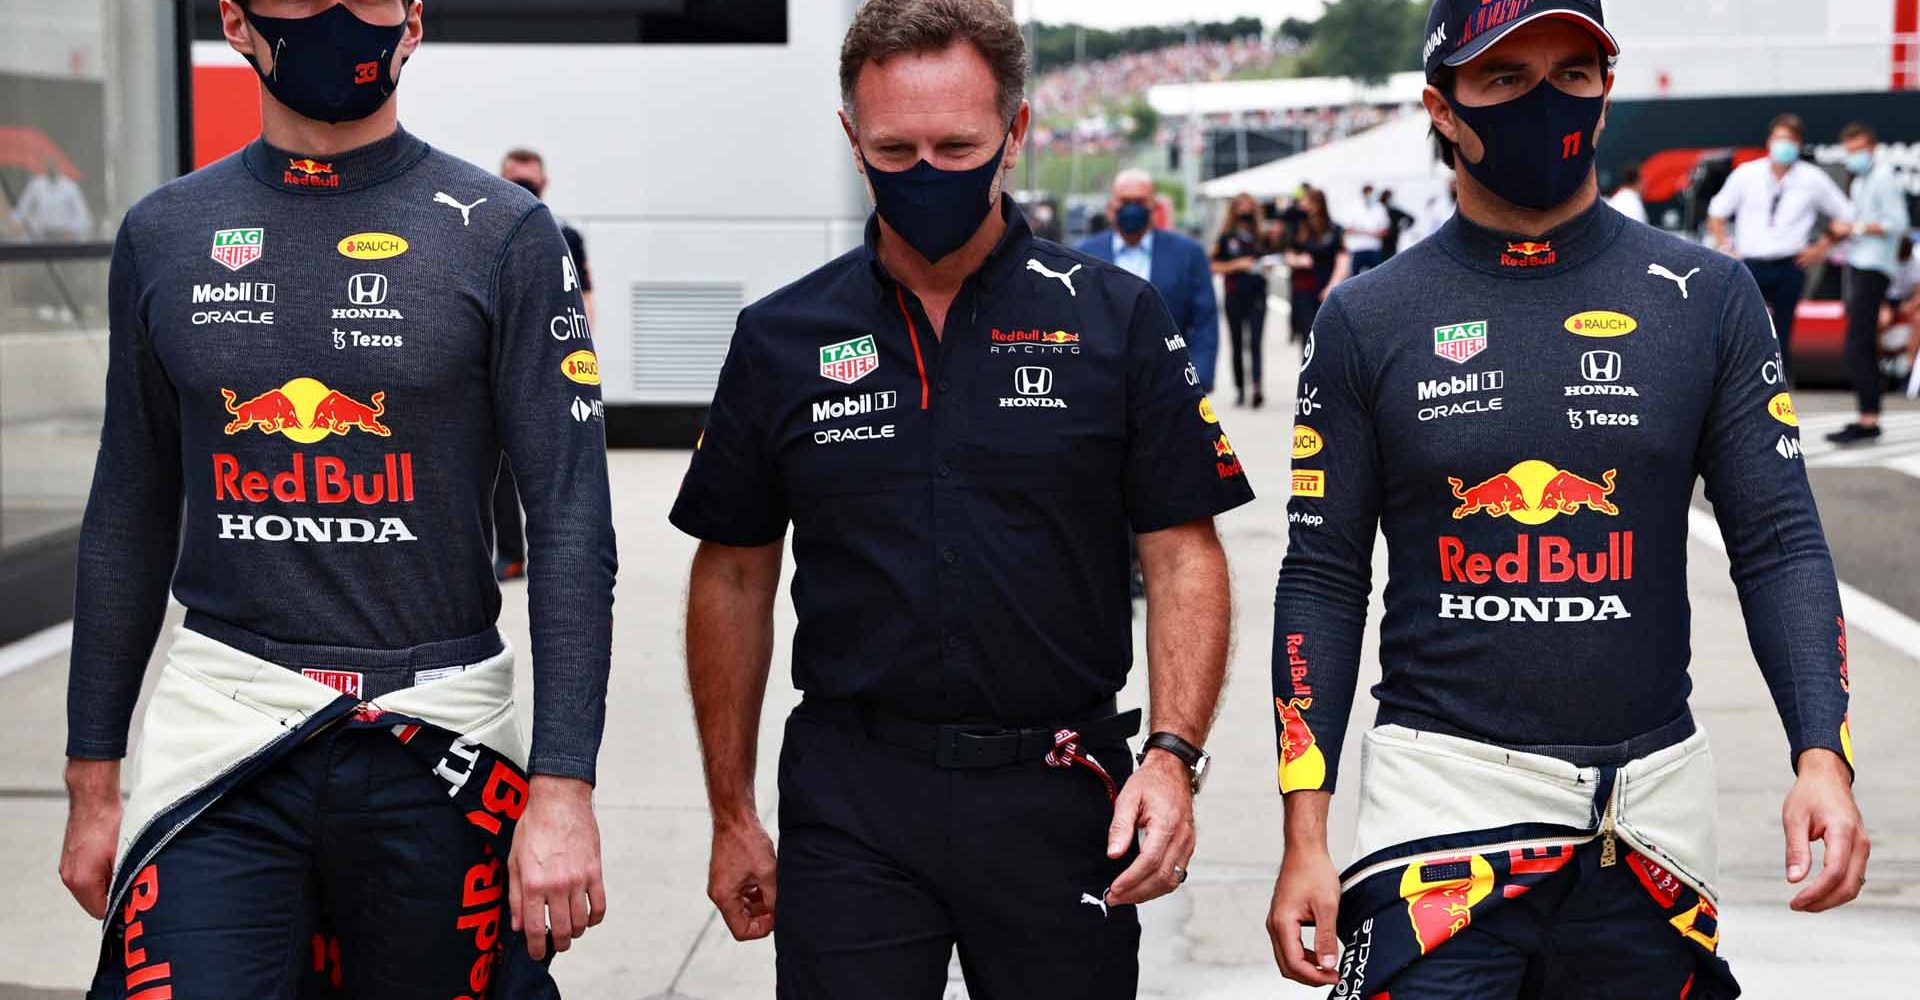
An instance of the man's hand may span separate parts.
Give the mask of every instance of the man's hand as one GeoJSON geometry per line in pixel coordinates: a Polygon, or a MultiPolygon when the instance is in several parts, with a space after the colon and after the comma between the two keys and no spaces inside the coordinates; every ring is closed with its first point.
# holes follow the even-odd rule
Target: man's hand
{"type": "Polygon", "coordinates": [[[708,895],[736,940],[745,941],[764,938],[774,930],[776,894],[776,855],[774,845],[756,816],[748,816],[715,824],[710,862],[708,895]]]}
{"type": "Polygon", "coordinates": [[[1864,823],[1852,793],[1850,768],[1837,754],[1825,749],[1810,749],[1800,756],[1798,777],[1785,802],[1782,814],[1786,840],[1786,881],[1797,884],[1811,872],[1810,840],[1822,840],[1825,845],[1820,874],[1794,897],[1789,906],[1796,911],[1821,912],[1855,900],[1864,885],[1870,846],[1864,823]]]}
{"type": "Polygon", "coordinates": [[[89,760],[71,759],[66,768],[69,810],[59,869],[61,880],[86,912],[97,920],[105,915],[122,814],[119,791],[120,760],[89,760]]]}
{"type": "Polygon", "coordinates": [[[1308,986],[1329,987],[1337,982],[1338,947],[1336,926],[1340,889],[1337,872],[1324,845],[1288,846],[1276,882],[1267,925],[1277,963],[1285,978],[1308,986]],[[1315,927],[1315,943],[1310,953],[1305,946],[1301,931],[1306,925],[1315,927]]]}
{"type": "Polygon", "coordinates": [[[1123,858],[1136,829],[1145,830],[1140,839],[1140,851],[1134,862],[1111,884],[1105,898],[1110,905],[1140,904],[1176,890],[1184,879],[1172,869],[1188,869],[1196,844],[1190,771],[1183,762],[1165,750],[1152,750],[1117,797],[1107,847],[1109,858],[1123,858]]]}
{"type": "Polygon", "coordinates": [[[525,933],[529,955],[537,961],[546,958],[549,932],[554,951],[565,952],[575,939],[604,919],[606,908],[599,835],[591,801],[592,786],[580,780],[538,775],[531,780],[527,807],[518,824],[509,858],[509,903],[512,929],[525,933]]]}
{"type": "Polygon", "coordinates": [[[1815,242],[1798,253],[1795,258],[1797,266],[1803,270],[1809,270],[1826,259],[1830,246],[1829,240],[1823,239],[1815,242]]]}

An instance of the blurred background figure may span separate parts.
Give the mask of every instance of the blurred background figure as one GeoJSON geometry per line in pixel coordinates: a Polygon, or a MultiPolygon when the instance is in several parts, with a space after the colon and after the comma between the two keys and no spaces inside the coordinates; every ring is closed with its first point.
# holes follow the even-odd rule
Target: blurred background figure
{"type": "Polygon", "coordinates": [[[1623,172],[1621,185],[1607,200],[1610,206],[1630,219],[1643,224],[1649,224],[1649,218],[1644,201],[1644,183],[1639,165],[1628,166],[1623,172]]]}
{"type": "MultiPolygon", "coordinates": [[[[503,454],[493,499],[496,540],[495,570],[497,579],[503,581],[524,577],[527,558],[523,516],[515,477],[508,460],[503,454]]],[[[578,277],[585,313],[585,317],[558,317],[566,323],[561,329],[569,336],[584,339],[589,336],[595,313],[592,279],[583,236],[576,228],[556,216],[578,277]]],[[[531,148],[517,147],[505,154],[500,170],[501,177],[522,187],[543,200],[549,181],[543,155],[531,148]]]]}
{"type": "Polygon", "coordinates": [[[1319,189],[1306,188],[1298,201],[1300,220],[1292,229],[1284,250],[1283,260],[1291,270],[1290,303],[1290,328],[1292,342],[1304,344],[1321,304],[1332,287],[1345,277],[1351,266],[1343,230],[1332,222],[1327,209],[1325,193],[1319,189]]]}
{"type": "Polygon", "coordinates": [[[43,157],[24,188],[13,214],[16,222],[25,232],[29,239],[59,242],[75,242],[90,238],[93,230],[92,218],[83,193],[74,179],[58,169],[53,159],[43,157]]]}
{"type": "Polygon", "coordinates": [[[1826,436],[1829,441],[1843,445],[1874,442],[1881,436],[1880,411],[1885,378],[1880,365],[1882,315],[1895,274],[1900,270],[1899,252],[1910,226],[1907,198],[1901,180],[1879,156],[1879,137],[1872,126],[1858,121],[1845,127],[1839,136],[1846,153],[1845,167],[1853,178],[1851,185],[1852,223],[1836,223],[1835,231],[1849,234],[1846,300],[1847,327],[1845,345],[1850,380],[1858,402],[1858,420],[1826,436]]]}
{"type": "Polygon", "coordinates": [[[1225,304],[1236,406],[1247,404],[1247,388],[1250,381],[1252,407],[1263,407],[1263,348],[1268,292],[1264,260],[1278,249],[1262,219],[1259,205],[1251,194],[1242,193],[1233,199],[1213,253],[1213,271],[1223,276],[1225,304]]]}
{"type": "Polygon", "coordinates": [[[1791,376],[1791,339],[1799,303],[1805,291],[1807,270],[1824,260],[1835,241],[1823,230],[1815,237],[1819,216],[1845,221],[1852,209],[1844,193],[1825,172],[1802,158],[1806,127],[1798,116],[1785,113],[1774,118],[1768,130],[1767,156],[1736,167],[1709,206],[1709,227],[1712,245],[1743,260],[1755,278],[1772,312],[1781,349],[1791,376]]]}
{"type": "Polygon", "coordinates": [[[1415,221],[1412,215],[1402,209],[1394,203],[1392,189],[1383,189],[1379,196],[1379,202],[1388,219],[1388,226],[1382,238],[1382,261],[1390,259],[1399,252],[1403,235],[1414,226],[1415,221]]]}
{"type": "Polygon", "coordinates": [[[1376,196],[1372,184],[1362,186],[1360,207],[1345,227],[1346,248],[1351,258],[1351,273],[1357,275],[1372,269],[1384,260],[1383,250],[1391,225],[1389,212],[1376,196]]]}
{"type": "Polygon", "coordinates": [[[1113,180],[1108,210],[1113,226],[1111,233],[1094,234],[1081,241],[1076,248],[1151,282],[1160,293],[1182,335],[1204,391],[1212,393],[1218,346],[1219,308],[1206,251],[1199,243],[1184,234],[1152,225],[1156,202],[1154,177],[1142,169],[1123,170],[1113,180]]]}

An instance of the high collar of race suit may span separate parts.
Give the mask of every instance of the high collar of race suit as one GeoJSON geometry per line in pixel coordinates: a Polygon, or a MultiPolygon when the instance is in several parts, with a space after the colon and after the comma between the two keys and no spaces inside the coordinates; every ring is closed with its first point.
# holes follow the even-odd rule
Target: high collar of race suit
{"type": "Polygon", "coordinates": [[[366,146],[324,157],[284,150],[269,144],[262,138],[253,141],[243,150],[243,160],[250,174],[269,187],[298,194],[335,194],[370,187],[403,173],[427,154],[428,145],[402,128],[397,128],[393,134],[366,146]]]}
{"type": "Polygon", "coordinates": [[[1436,235],[1439,246],[1467,266],[1502,278],[1533,279],[1553,276],[1576,267],[1598,255],[1616,238],[1627,220],[1596,197],[1594,204],[1581,214],[1542,235],[1525,237],[1490,229],[1473,222],[1457,211],[1436,235]]]}

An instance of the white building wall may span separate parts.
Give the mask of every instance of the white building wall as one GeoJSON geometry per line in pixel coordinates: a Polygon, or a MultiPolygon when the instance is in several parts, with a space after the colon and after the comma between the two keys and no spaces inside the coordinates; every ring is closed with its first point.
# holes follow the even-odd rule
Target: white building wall
{"type": "Polygon", "coordinates": [[[1623,100],[1661,96],[1694,97],[1773,93],[1850,92],[1886,90],[1892,81],[1894,0],[1608,0],[1605,7],[1608,23],[1622,43],[1615,96],[1623,100]]]}

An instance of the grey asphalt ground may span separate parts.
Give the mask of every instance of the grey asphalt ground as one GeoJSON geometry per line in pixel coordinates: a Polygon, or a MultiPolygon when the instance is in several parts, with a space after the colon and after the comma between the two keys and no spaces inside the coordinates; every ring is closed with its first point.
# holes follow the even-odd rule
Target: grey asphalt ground
{"type": "MultiPolygon", "coordinates": [[[[1749,652],[1723,555],[1698,539],[1690,545],[1697,713],[1715,740],[1722,789],[1716,808],[1723,847],[1723,950],[1753,998],[1912,998],[1920,973],[1920,647],[1893,622],[1875,634],[1849,609],[1858,791],[1874,840],[1873,865],[1863,898],[1841,911],[1815,917],[1788,912],[1778,812],[1789,781],[1785,739],[1749,652]]],[[[730,1000],[773,996],[771,943],[735,944],[703,897],[708,828],[680,654],[684,576],[693,545],[664,522],[687,457],[684,453],[622,452],[612,456],[622,564],[616,618],[616,663],[598,795],[611,915],[555,967],[567,995],[572,998],[730,1000]]],[[[1238,634],[1231,679],[1213,740],[1217,772],[1198,804],[1200,848],[1190,883],[1174,897],[1144,907],[1142,996],[1195,999],[1316,996],[1279,978],[1262,924],[1281,845],[1268,675],[1273,577],[1283,555],[1291,389],[1260,412],[1220,408],[1262,499],[1219,523],[1233,566],[1238,634]]],[[[64,815],[60,786],[65,657],[59,653],[0,679],[0,938],[0,1000],[74,999],[91,972],[97,928],[69,900],[54,874],[64,815]]],[[[1845,582],[1912,618],[1920,618],[1920,463],[1920,409],[1902,407],[1898,426],[1878,452],[1831,453],[1810,445],[1808,458],[1845,582]]],[[[792,609],[781,599],[773,686],[762,724],[761,808],[773,815],[772,762],[783,716],[796,699],[784,671],[792,609]]],[[[1845,401],[1832,393],[1799,396],[1810,439],[1842,420],[1845,401]]],[[[503,626],[521,651],[527,648],[523,588],[510,587],[503,626]]],[[[1269,346],[1275,387],[1292,385],[1292,352],[1277,340],[1269,346]]],[[[1354,802],[1344,796],[1335,806],[1335,851],[1351,839],[1354,802]]],[[[1140,668],[1122,701],[1145,702],[1145,671],[1140,668]]],[[[1350,735],[1356,739],[1373,706],[1363,694],[1350,735]]],[[[1377,636],[1371,625],[1365,662],[1373,669],[1377,636]]]]}

